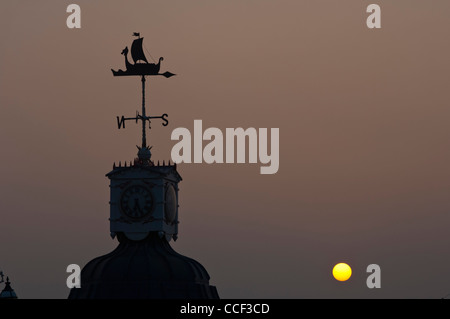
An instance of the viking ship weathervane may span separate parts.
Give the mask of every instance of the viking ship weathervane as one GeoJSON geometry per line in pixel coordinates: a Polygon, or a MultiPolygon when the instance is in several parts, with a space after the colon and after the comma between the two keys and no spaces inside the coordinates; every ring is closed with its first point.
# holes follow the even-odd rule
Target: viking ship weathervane
{"type": "Polygon", "coordinates": [[[145,76],[150,76],[161,75],[167,78],[176,75],[167,71],[163,73],[159,73],[161,64],[163,57],[160,57],[158,63],[148,63],[147,59],[143,51],[143,38],[140,37],[140,33],[134,33],[132,34],[138,38],[133,41],[131,48],[131,54],[134,64],[131,64],[128,60],[128,46],[121,53],[125,58],[126,71],[120,70],[116,71],[111,69],[114,76],[141,76],[142,88],[142,114],[136,112],[136,116],[127,118],[123,116],[121,117],[117,117],[118,128],[125,127],[125,121],[129,120],[142,121],[142,142],[141,147],[137,146],[139,150],[138,154],[138,158],[141,164],[147,165],[151,164],[150,158],[151,156],[150,147],[147,146],[146,135],[146,121],[149,121],[149,129],[150,127],[151,119],[162,119],[162,126],[168,126],[167,113],[160,116],[147,116],[145,106],[145,76]]]}

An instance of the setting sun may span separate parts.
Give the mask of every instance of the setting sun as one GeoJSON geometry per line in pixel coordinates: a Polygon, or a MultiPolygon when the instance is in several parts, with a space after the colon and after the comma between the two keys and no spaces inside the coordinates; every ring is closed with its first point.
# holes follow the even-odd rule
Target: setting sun
{"type": "Polygon", "coordinates": [[[349,265],[345,263],[339,263],[335,265],[332,271],[334,278],[339,281],[344,281],[348,280],[351,276],[352,275],[352,271],[349,265]]]}

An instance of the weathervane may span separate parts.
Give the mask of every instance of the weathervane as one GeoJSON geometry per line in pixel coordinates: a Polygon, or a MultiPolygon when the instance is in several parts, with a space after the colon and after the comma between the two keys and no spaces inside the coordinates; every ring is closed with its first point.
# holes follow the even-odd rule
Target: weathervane
{"type": "Polygon", "coordinates": [[[142,143],[141,147],[137,146],[139,150],[138,153],[138,158],[141,164],[150,165],[151,152],[150,151],[151,147],[147,147],[146,136],[146,121],[149,121],[149,130],[150,128],[151,119],[162,119],[162,126],[168,126],[167,113],[160,116],[147,116],[145,106],[145,76],[150,76],[161,75],[167,78],[176,75],[170,72],[159,73],[160,69],[161,61],[163,61],[163,57],[160,57],[157,64],[148,62],[143,51],[143,38],[140,37],[140,33],[134,32],[133,36],[139,37],[133,41],[131,48],[131,56],[135,64],[131,64],[128,60],[128,46],[120,53],[125,56],[126,71],[120,70],[116,71],[111,69],[114,76],[141,76],[142,88],[142,114],[136,112],[136,116],[127,118],[123,116],[121,117],[117,117],[118,128],[125,127],[125,121],[129,120],[142,121],[142,143]]]}

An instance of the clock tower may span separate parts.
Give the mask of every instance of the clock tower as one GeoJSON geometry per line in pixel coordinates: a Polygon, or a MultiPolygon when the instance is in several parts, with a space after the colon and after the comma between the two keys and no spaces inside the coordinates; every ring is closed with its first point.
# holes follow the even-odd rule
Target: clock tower
{"type": "MultiPolygon", "coordinates": [[[[113,170],[106,175],[110,180],[110,231],[113,238],[120,234],[131,240],[141,240],[148,236],[149,232],[156,232],[168,241],[177,239],[178,227],[178,184],[182,179],[177,170],[176,164],[154,164],[150,159],[142,158],[142,147],[137,158],[128,164],[116,166],[114,163],[113,170]]],[[[145,153],[150,155],[150,149],[146,148],[145,153]]]]}
{"type": "Polygon", "coordinates": [[[168,115],[150,116],[146,114],[145,99],[145,87],[146,77],[161,75],[169,79],[173,74],[169,72],[159,73],[162,57],[157,63],[148,63],[142,49],[142,39],[139,33],[134,33],[138,38],[133,41],[131,48],[131,54],[134,64],[128,61],[128,46],[121,52],[125,57],[126,70],[112,70],[114,76],[140,76],[142,85],[142,113],[130,118],[117,117],[118,128],[125,128],[125,123],[130,120],[142,123],[142,140],[136,157],[130,162],[113,164],[113,170],[106,174],[110,181],[110,215],[109,219],[111,237],[119,241],[117,248],[108,254],[95,258],[85,265],[81,273],[81,288],[71,288],[69,299],[214,299],[219,298],[216,288],[208,284],[210,277],[206,270],[199,262],[175,252],[168,242],[178,239],[178,184],[182,179],[175,164],[168,162],[156,163],[152,160],[151,147],[147,146],[146,129],[152,120],[162,120],[164,127],[168,125],[168,115]]]}

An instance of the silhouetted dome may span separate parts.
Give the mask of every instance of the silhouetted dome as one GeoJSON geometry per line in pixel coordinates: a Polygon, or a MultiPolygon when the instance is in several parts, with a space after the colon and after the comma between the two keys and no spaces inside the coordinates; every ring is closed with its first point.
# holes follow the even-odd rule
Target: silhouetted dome
{"type": "Polygon", "coordinates": [[[192,299],[214,299],[219,298],[216,288],[209,285],[209,275],[203,266],[196,261],[175,252],[164,237],[160,238],[156,232],[152,232],[146,239],[139,241],[131,241],[121,234],[117,235],[121,244],[109,254],[96,258],[86,264],[81,273],[81,288],[72,288],[68,299],[192,299]]]}
{"type": "Polygon", "coordinates": [[[17,299],[17,296],[13,289],[11,287],[10,282],[8,277],[7,276],[7,280],[5,283],[5,287],[0,294],[0,299],[17,299]]]}

